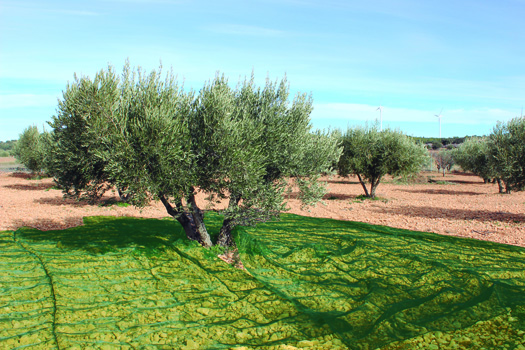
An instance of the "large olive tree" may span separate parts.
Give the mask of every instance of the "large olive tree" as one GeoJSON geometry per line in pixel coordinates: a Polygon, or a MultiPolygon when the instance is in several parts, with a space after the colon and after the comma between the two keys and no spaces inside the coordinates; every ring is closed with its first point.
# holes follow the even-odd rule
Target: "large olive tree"
{"type": "MultiPolygon", "coordinates": [[[[55,132],[62,132],[77,124],[82,127],[83,149],[89,156],[82,162],[82,174],[96,183],[103,179],[90,170],[100,165],[104,180],[131,196],[131,202],[138,206],[146,205],[151,200],[160,200],[169,214],[179,221],[190,239],[198,240],[203,246],[212,246],[204,221],[204,214],[196,200],[197,191],[204,191],[212,203],[217,199],[228,199],[224,222],[217,243],[226,246],[234,244],[231,233],[235,225],[249,225],[275,217],[285,208],[284,193],[293,183],[299,185],[304,203],[312,203],[320,199],[323,193],[321,184],[316,181],[319,174],[328,171],[340,154],[336,138],[324,133],[310,132],[309,118],[312,108],[312,98],[299,94],[290,102],[288,85],[285,79],[279,82],[267,81],[265,87],[256,87],[253,78],[245,80],[235,89],[231,88],[226,78],[219,75],[208,83],[197,93],[185,90],[180,86],[172,73],[162,75],[161,69],[147,74],[139,69],[131,69],[127,64],[121,77],[117,77],[111,68],[98,73],[93,80],[83,77],[68,86],[60,106],[70,106],[75,113],[61,113],[58,118],[67,118],[73,125],[64,127],[67,121],[56,124],[55,132]],[[90,87],[87,94],[77,93],[85,86],[90,87]]],[[[57,164],[69,153],[75,153],[76,149],[72,147],[58,157],[57,164]]],[[[84,181],[74,188],[82,191],[87,188],[84,181]]]]}
{"type": "Polygon", "coordinates": [[[401,132],[389,129],[380,131],[375,127],[357,127],[348,130],[341,137],[343,152],[338,164],[338,171],[341,176],[346,176],[350,174],[355,174],[362,186],[366,197],[375,198],[377,186],[385,175],[398,176],[403,176],[418,173],[425,163],[429,153],[424,146],[417,144],[401,132]],[[371,186],[369,191],[367,187],[367,182],[371,186]]]}

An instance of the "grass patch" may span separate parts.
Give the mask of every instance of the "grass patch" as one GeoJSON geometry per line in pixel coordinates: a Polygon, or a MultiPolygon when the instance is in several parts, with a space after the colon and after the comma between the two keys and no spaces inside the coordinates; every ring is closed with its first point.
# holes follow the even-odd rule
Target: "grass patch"
{"type": "Polygon", "coordinates": [[[130,204],[114,198],[112,198],[110,199],[105,200],[98,204],[99,207],[109,207],[113,206],[122,207],[128,207],[132,205],[130,204]]]}
{"type": "MultiPolygon", "coordinates": [[[[41,231],[29,228],[0,232],[0,344],[6,348],[30,346],[43,349],[55,347],[57,339],[61,348],[113,347],[136,348],[226,349],[244,346],[250,349],[265,348],[396,349],[427,348],[455,342],[469,348],[493,348],[495,344],[508,344],[510,349],[521,343],[525,322],[525,249],[496,243],[356,223],[286,214],[281,221],[265,223],[252,228],[236,228],[235,235],[241,259],[249,273],[235,268],[217,258],[220,249],[205,249],[187,239],[177,221],[120,217],[85,217],[84,226],[58,231],[41,231]]],[[[218,234],[222,217],[209,211],[205,218],[211,233],[218,234]]]]}
{"type": "Polygon", "coordinates": [[[439,180],[437,181],[433,181],[434,184],[443,185],[456,185],[456,183],[451,182],[443,180],[439,180]]]}

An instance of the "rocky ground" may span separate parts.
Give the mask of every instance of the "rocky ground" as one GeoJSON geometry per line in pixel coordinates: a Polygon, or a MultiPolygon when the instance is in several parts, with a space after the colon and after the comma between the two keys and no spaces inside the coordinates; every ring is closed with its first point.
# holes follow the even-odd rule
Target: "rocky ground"
{"type": "MultiPolygon", "coordinates": [[[[423,173],[418,184],[404,184],[388,179],[379,185],[377,193],[379,200],[361,200],[357,197],[364,193],[356,178],[324,178],[328,186],[328,191],[323,204],[303,210],[292,192],[288,201],[290,212],[302,215],[356,221],[407,229],[486,240],[525,247],[525,191],[509,194],[499,194],[496,184],[484,184],[480,178],[469,174],[451,174],[444,177],[436,173],[423,173]],[[429,184],[427,178],[431,178],[435,181],[429,184]]],[[[61,191],[53,188],[53,179],[30,180],[24,173],[0,172],[0,230],[13,230],[22,226],[29,226],[44,230],[59,229],[81,225],[83,216],[105,215],[159,218],[168,216],[161,203],[152,203],[146,208],[122,207],[101,203],[93,205],[69,199],[63,199],[61,191]]],[[[107,201],[113,199],[116,193],[108,193],[102,200],[107,201]]],[[[201,204],[205,207],[204,196],[200,196],[201,204]]]]}

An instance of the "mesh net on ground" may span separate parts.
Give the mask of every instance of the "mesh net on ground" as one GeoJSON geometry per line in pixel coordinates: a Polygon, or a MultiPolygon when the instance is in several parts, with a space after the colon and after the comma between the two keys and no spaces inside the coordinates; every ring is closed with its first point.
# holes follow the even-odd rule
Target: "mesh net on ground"
{"type": "MultiPolygon", "coordinates": [[[[101,217],[84,218],[84,226],[61,231],[42,231],[27,228],[0,233],[0,344],[6,348],[63,349],[219,349],[240,348],[290,349],[301,348],[324,349],[387,349],[495,347],[519,348],[525,339],[525,248],[342,221],[285,215],[281,221],[261,224],[254,228],[239,228],[236,233],[241,259],[249,273],[236,269],[217,258],[217,251],[204,249],[186,239],[180,226],[172,220],[101,217]]],[[[208,212],[207,222],[211,232],[218,232],[221,217],[208,212]]]]}

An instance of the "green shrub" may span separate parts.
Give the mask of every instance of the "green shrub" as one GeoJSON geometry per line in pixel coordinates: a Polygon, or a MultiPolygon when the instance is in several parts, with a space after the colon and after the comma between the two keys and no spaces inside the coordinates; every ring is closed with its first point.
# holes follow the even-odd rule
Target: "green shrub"
{"type": "Polygon", "coordinates": [[[45,170],[45,162],[47,143],[48,133],[40,134],[36,126],[30,126],[23,131],[13,150],[13,154],[17,160],[33,173],[43,173],[45,170]]]}

